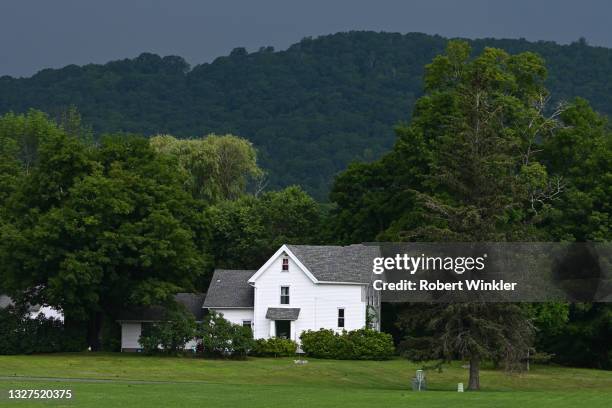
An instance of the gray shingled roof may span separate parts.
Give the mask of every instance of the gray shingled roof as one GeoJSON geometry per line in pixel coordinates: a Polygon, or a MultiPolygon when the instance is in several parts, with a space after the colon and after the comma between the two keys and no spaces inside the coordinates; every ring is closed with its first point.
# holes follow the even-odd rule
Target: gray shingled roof
{"type": "Polygon", "coordinates": [[[227,270],[217,269],[214,273],[204,303],[204,307],[215,307],[219,308],[226,307],[248,307],[252,308],[254,305],[254,289],[248,282],[249,278],[257,271],[251,270],[227,270]]]}
{"type": "Polygon", "coordinates": [[[201,320],[204,314],[203,305],[205,294],[201,293],[178,293],[175,297],[175,299],[178,303],[183,305],[188,311],[192,313],[197,321],[201,320]]]}
{"type": "MultiPolygon", "coordinates": [[[[166,310],[163,306],[134,306],[121,311],[117,320],[122,321],[159,321],[164,319],[166,310]]],[[[193,314],[196,321],[202,320],[203,314],[202,306],[205,295],[200,293],[179,293],[175,295],[175,301],[184,306],[187,310],[193,314]]]]}
{"type": "MultiPolygon", "coordinates": [[[[6,308],[10,306],[15,306],[15,304],[12,298],[6,295],[2,294],[0,294],[0,309],[2,309],[6,308]]],[[[41,305],[28,305],[28,312],[37,312],[41,309],[41,305]]]]}
{"type": "Polygon", "coordinates": [[[266,319],[275,320],[297,320],[300,312],[300,308],[275,308],[271,307],[267,309],[266,319]]]}
{"type": "Polygon", "coordinates": [[[289,249],[319,281],[338,282],[365,283],[370,283],[372,274],[372,259],[380,256],[379,246],[373,245],[356,244],[347,246],[320,246],[298,245],[286,245],[289,249]]]}

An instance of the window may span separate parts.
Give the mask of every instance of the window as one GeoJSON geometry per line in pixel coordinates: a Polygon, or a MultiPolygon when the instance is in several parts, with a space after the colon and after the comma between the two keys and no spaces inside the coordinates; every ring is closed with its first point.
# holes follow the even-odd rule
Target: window
{"type": "Polygon", "coordinates": [[[243,320],[242,323],[243,327],[247,327],[251,328],[252,326],[252,321],[250,320],[243,320]]]}
{"type": "Polygon", "coordinates": [[[282,271],[285,272],[289,271],[289,261],[288,257],[284,256],[282,260],[282,271]]]}
{"type": "Polygon", "coordinates": [[[289,290],[289,286],[281,286],[280,304],[286,305],[290,304],[289,290]]]}
{"type": "Polygon", "coordinates": [[[345,326],[345,309],[343,308],[339,308],[338,311],[338,327],[340,328],[344,328],[345,326]]]}

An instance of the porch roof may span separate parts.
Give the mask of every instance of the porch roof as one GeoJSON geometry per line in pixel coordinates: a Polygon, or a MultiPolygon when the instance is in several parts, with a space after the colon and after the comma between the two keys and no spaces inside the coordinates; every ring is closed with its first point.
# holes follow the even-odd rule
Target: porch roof
{"type": "Polygon", "coordinates": [[[272,320],[297,320],[300,312],[300,308],[279,308],[269,307],[266,314],[266,318],[272,320]]]}

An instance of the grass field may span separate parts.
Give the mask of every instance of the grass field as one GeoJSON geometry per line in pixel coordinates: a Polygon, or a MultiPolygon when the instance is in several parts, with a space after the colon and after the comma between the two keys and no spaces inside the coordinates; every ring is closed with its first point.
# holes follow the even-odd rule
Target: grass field
{"type": "Polygon", "coordinates": [[[459,362],[444,369],[442,373],[427,371],[430,391],[418,393],[410,390],[410,380],[418,366],[401,359],[382,362],[311,360],[305,365],[295,365],[292,359],[250,359],[246,361],[228,361],[186,358],[156,358],[130,354],[107,354],[88,353],[27,356],[0,356],[0,406],[29,407],[55,406],[78,407],[267,407],[291,408],[296,407],[486,407],[612,407],[612,372],[536,365],[529,373],[508,375],[501,371],[484,369],[481,374],[482,392],[455,393],[457,382],[467,382],[467,371],[459,362]],[[8,400],[8,389],[72,389],[73,399],[61,401],[8,400]]]}

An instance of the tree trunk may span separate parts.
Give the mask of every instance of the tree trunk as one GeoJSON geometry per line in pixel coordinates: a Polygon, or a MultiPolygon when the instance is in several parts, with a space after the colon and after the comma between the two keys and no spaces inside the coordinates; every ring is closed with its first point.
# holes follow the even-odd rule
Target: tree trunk
{"type": "MultiPolygon", "coordinates": [[[[71,336],[71,340],[73,340],[75,346],[81,347],[88,342],[87,333],[88,322],[81,319],[74,319],[72,315],[68,312],[64,312],[64,323],[63,325],[67,333],[71,336]]],[[[82,349],[74,350],[70,349],[69,351],[82,351],[82,349]]]]}
{"type": "Polygon", "coordinates": [[[94,312],[91,317],[88,323],[87,336],[88,345],[91,347],[91,351],[101,351],[101,335],[103,316],[102,312],[94,312]]]}
{"type": "Polygon", "coordinates": [[[476,356],[472,356],[470,360],[469,379],[468,390],[476,391],[480,389],[480,380],[479,376],[480,366],[480,358],[476,356]]]}

